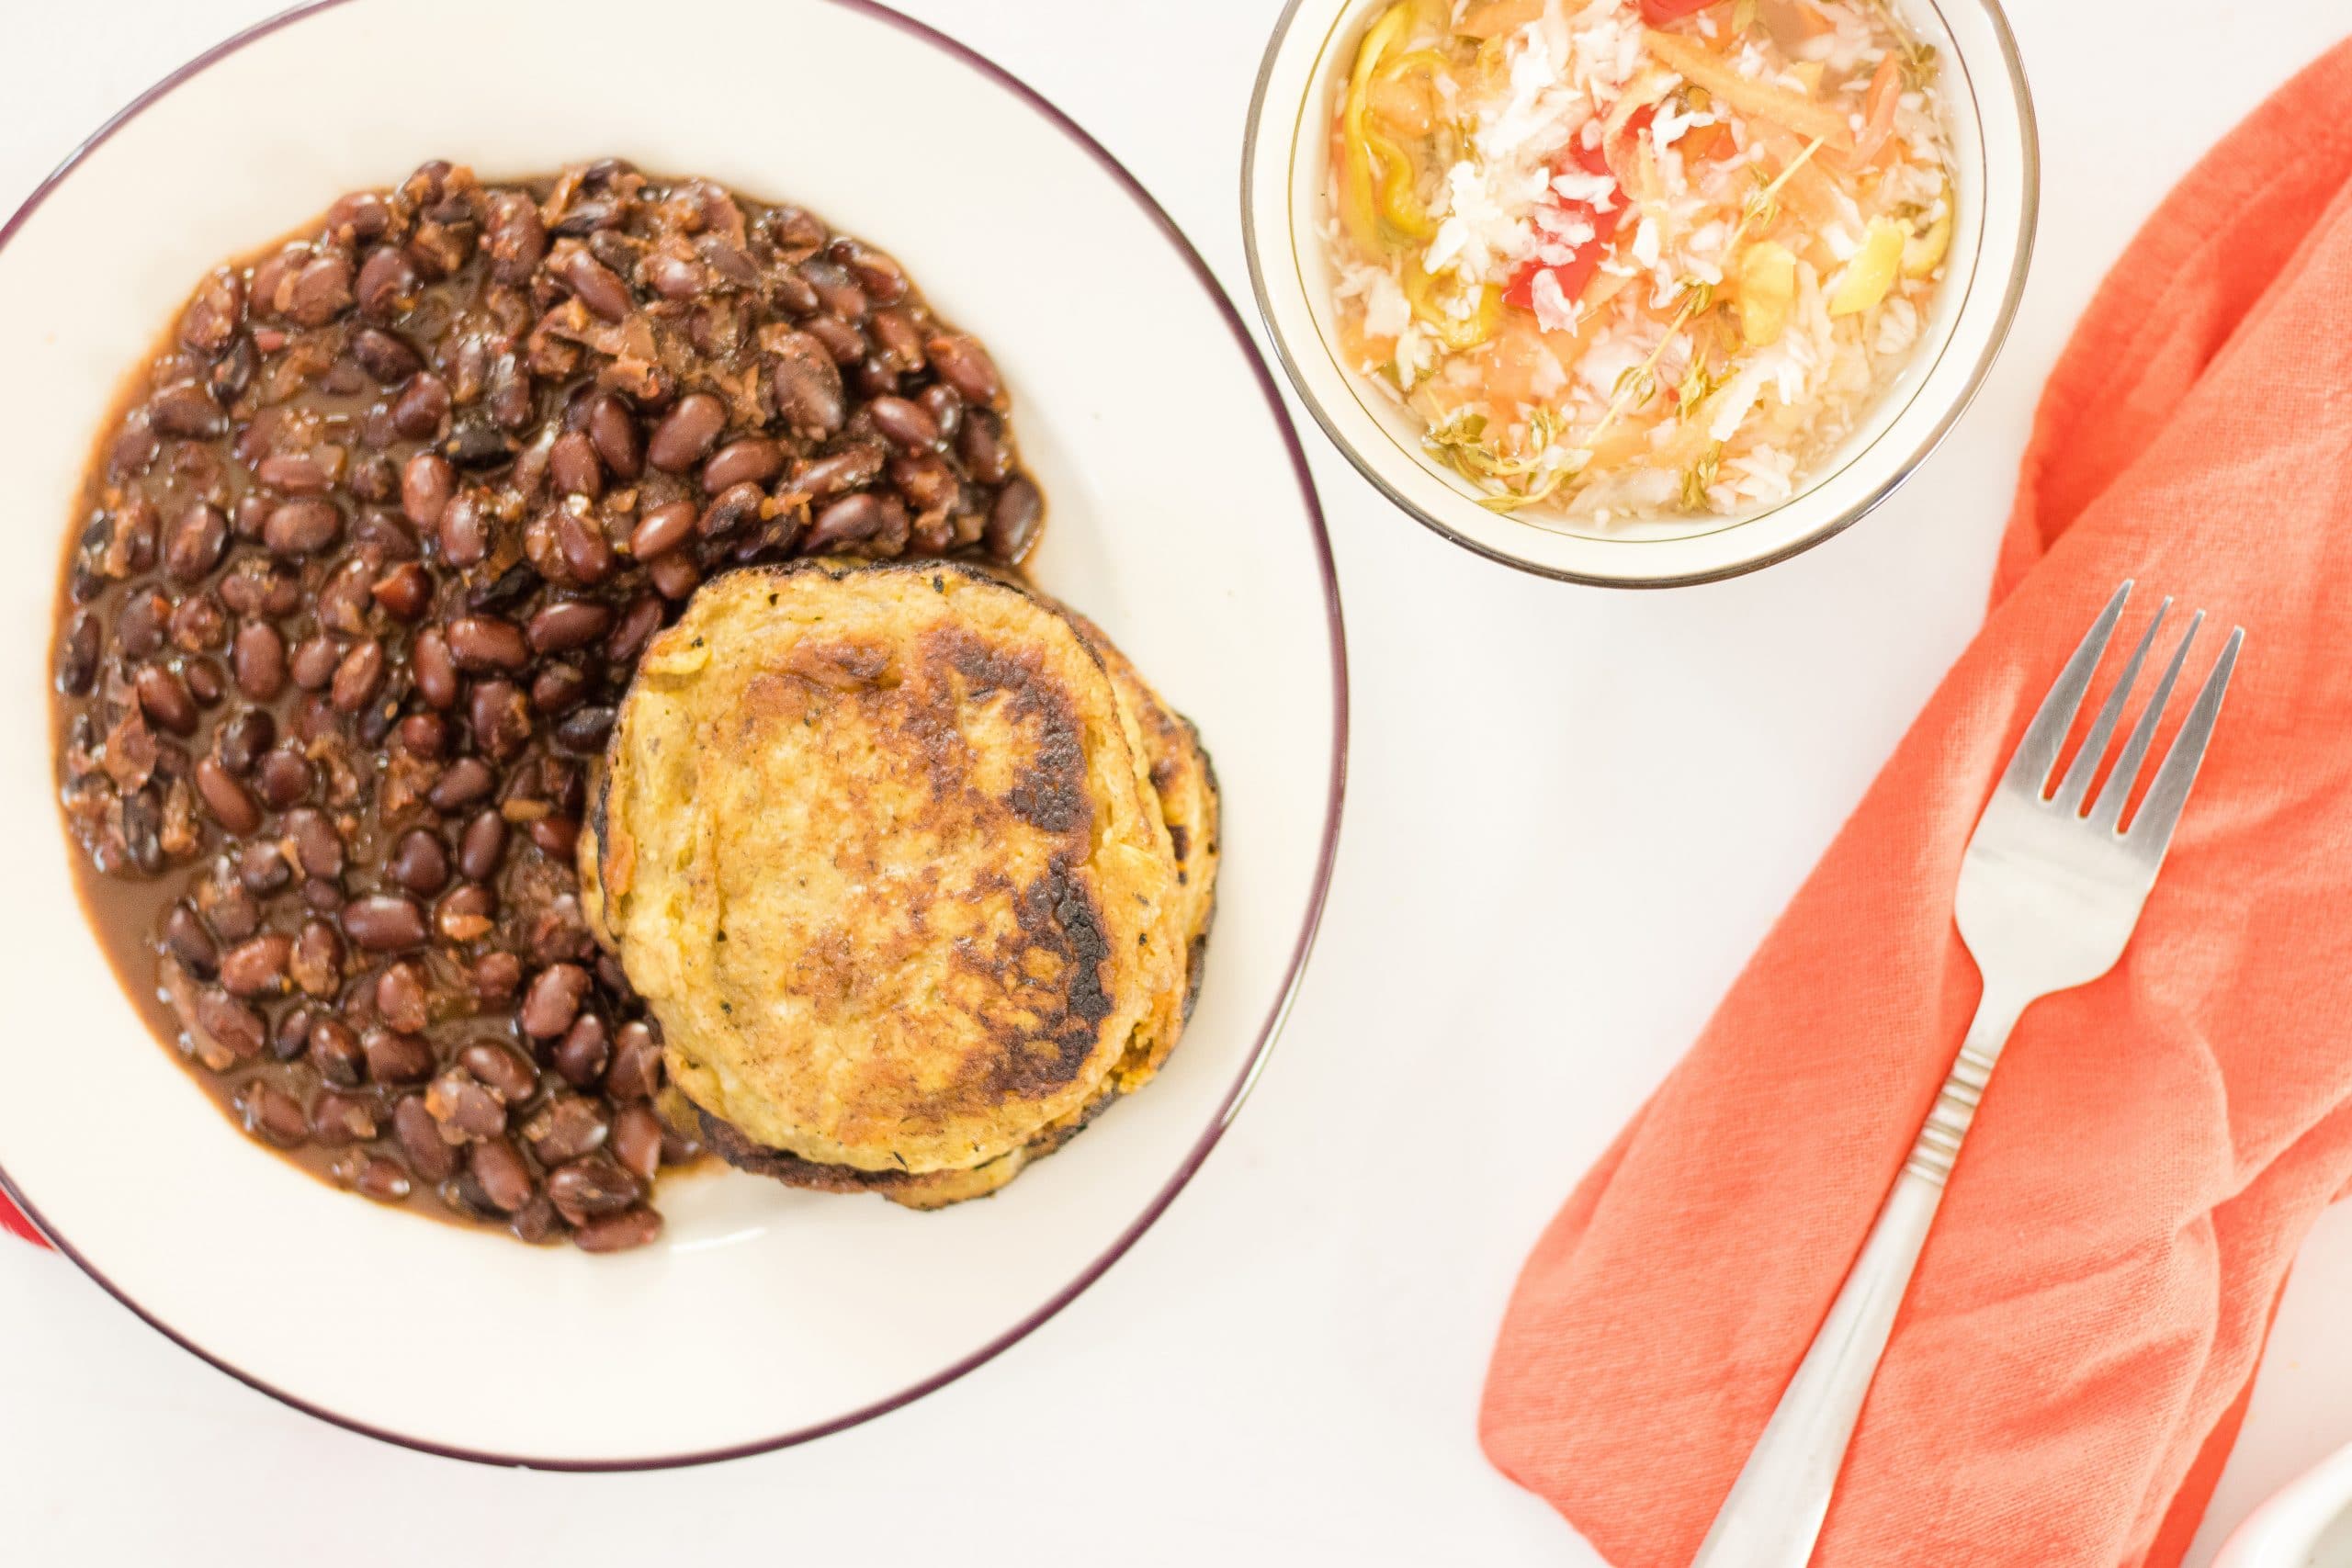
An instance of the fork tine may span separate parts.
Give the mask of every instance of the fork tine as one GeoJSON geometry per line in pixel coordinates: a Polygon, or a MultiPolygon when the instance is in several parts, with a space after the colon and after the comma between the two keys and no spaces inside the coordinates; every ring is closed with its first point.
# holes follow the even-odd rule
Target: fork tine
{"type": "Polygon", "coordinates": [[[2243,628],[2234,628],[2167,753],[2125,839],[2153,858],[2162,857],[2199,770],[2243,638],[2243,628]]]}
{"type": "Polygon", "coordinates": [[[2127,579],[2111,597],[2058,676],[2018,745],[2003,776],[2003,787],[2041,797],[2064,738],[2075,718],[2133,584],[2127,579]]]}
{"type": "Polygon", "coordinates": [[[2115,827],[2129,798],[2165,709],[2184,666],[2187,654],[2205,618],[2201,610],[2194,614],[2189,626],[2177,645],[2156,688],[2143,708],[2090,815],[2091,825],[2108,830],[2115,827]]]}
{"type": "Polygon", "coordinates": [[[2078,812],[2157,632],[2174,601],[2166,595],[2133,651],[2066,773],[2056,795],[2057,803],[2069,813],[2078,812]]]}

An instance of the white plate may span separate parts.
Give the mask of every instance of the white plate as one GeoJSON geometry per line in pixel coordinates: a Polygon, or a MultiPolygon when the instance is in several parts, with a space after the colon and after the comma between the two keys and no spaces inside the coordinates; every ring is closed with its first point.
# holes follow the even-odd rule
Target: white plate
{"type": "Polygon", "coordinates": [[[2214,1568],[2352,1568],[2352,1447],[2346,1447],[2326,1460],[2264,1504],[2226,1541],[2215,1560],[2214,1568]]]}
{"type": "Polygon", "coordinates": [[[191,64],[104,130],[0,232],[0,299],[40,303],[0,313],[0,417],[12,465],[0,655],[0,802],[17,827],[0,845],[0,970],[12,1010],[0,1043],[0,1159],[6,1185],[70,1255],[152,1324],[237,1377],[331,1421],[459,1457],[578,1468],[684,1463],[786,1444],[879,1415],[967,1371],[1046,1320],[1131,1245],[1199,1165],[1246,1093],[1294,992],[1320,908],[1338,824],[1346,722],[1341,631],[1327,540],[1295,434],[1233,309],[1169,220],[1099,146],[1025,88],[945,39],[860,0],[664,0],[664,36],[726,39],[729,59],[760,65],[725,91],[701,91],[646,49],[644,6],[606,0],[349,0],[274,20],[191,64]],[[661,1245],[599,1258],[384,1211],[311,1179],[234,1130],[133,1014],[76,909],[47,744],[51,591],[84,459],[120,378],[140,362],[206,268],[311,220],[345,189],[392,185],[435,155],[514,175],[609,153],[804,205],[899,256],[940,311],[988,343],[1015,390],[1014,430],[1052,505],[1035,575],[1100,621],[1204,733],[1226,790],[1225,863],[1204,987],[1187,1037],[1160,1078],[996,1198],[927,1215],[873,1200],[800,1194],[732,1171],[670,1184],[661,1245]]]}

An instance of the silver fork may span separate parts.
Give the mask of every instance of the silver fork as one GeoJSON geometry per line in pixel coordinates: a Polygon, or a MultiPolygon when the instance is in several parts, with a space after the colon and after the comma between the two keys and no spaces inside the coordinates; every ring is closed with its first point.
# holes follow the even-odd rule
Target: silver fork
{"type": "Polygon", "coordinates": [[[1956,924],[1984,979],[1980,1004],[1944,1085],[1844,1285],[1700,1548],[1692,1568],[1803,1568],[1811,1557],[1848,1446],[1953,1165],[2003,1046],[2024,1009],[2041,997],[2092,982],[2117,963],[2134,928],[2203,759],[2244,635],[2234,627],[2128,828],[2119,822],[2203,615],[2193,617],[2096,798],[2089,788],[2172,600],[2163,602],[2052,795],[2047,784],[2133,587],[2127,580],[2109,601],[2065,665],[2027,730],[1967,845],[1956,897],[1956,924]]]}

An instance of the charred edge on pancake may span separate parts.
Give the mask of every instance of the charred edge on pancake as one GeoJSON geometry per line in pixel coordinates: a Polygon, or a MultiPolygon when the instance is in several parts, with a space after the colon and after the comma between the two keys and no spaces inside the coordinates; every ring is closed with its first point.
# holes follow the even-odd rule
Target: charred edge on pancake
{"type": "MultiPolygon", "coordinates": [[[[697,1105],[694,1107],[703,1145],[732,1167],[797,1189],[840,1194],[866,1191],[919,1195],[930,1179],[929,1174],[887,1170],[874,1171],[813,1161],[752,1141],[734,1126],[697,1105]]],[[[1120,1096],[1115,1087],[1109,1086],[1069,1122],[1042,1130],[1027,1144],[968,1169],[939,1172],[940,1176],[962,1176],[1016,1157],[1031,1164],[1062,1148],[1120,1096]]]]}
{"type": "Polygon", "coordinates": [[[1102,986],[1102,966],[1114,958],[1102,919],[1086,889],[1071,876],[1066,858],[1057,855],[1049,860],[1047,873],[1023,888],[1013,909],[1028,948],[1054,954],[1063,983],[1057,1015],[1039,1020],[1039,1029],[1003,1039],[993,1056],[989,1088],[994,1094],[1029,1099],[1044,1098],[1074,1080],[1097,1050],[1102,1022],[1114,1011],[1114,999],[1102,986]],[[1052,1045],[1050,1056],[1034,1048],[1040,1043],[1052,1045]]]}
{"type": "Polygon", "coordinates": [[[1019,818],[1042,830],[1059,834],[1090,828],[1092,807],[1084,788],[1085,762],[1083,749],[1074,735],[1057,732],[1046,737],[1038,749],[1035,763],[1024,770],[1005,798],[1008,806],[1019,818]]]}
{"type": "MultiPolygon", "coordinates": [[[[1211,888],[1211,901],[1188,945],[1184,996],[1180,1019],[1189,1023],[1196,1004],[1204,976],[1206,950],[1218,909],[1211,888]]],[[[1189,738],[1193,755],[1201,775],[1207,817],[1215,826],[1221,829],[1221,795],[1213,759],[1200,738],[1196,725],[1179,713],[1173,716],[1189,738]]],[[[1204,848],[1211,854],[1217,853],[1219,832],[1212,830],[1204,848]]]]}
{"type": "MultiPolygon", "coordinates": [[[[1102,987],[1097,966],[1111,958],[1109,942],[1095,908],[1083,890],[1071,879],[1066,861],[1057,855],[1049,861],[1048,874],[1028,891],[1034,899],[1041,887],[1051,905],[1055,924],[1062,937],[1062,954],[1080,970],[1069,989],[1069,1009],[1091,1028],[1100,1024],[1113,1010],[1113,1000],[1102,987]]],[[[1025,898],[1022,915],[1024,930],[1029,928],[1030,906],[1025,898]]]]}
{"type": "Polygon", "coordinates": [[[608,755],[599,757],[591,764],[587,807],[575,860],[575,871],[582,869],[582,862],[594,863],[594,886],[582,887],[582,914],[587,913],[592,897],[594,915],[588,921],[592,934],[603,949],[618,957],[619,948],[616,908],[610,876],[611,845],[609,810],[612,771],[608,755]]]}
{"type": "Polygon", "coordinates": [[[695,1107],[704,1145],[733,1167],[798,1188],[841,1193],[880,1189],[906,1179],[903,1172],[865,1172],[847,1167],[808,1161],[791,1154],[753,1142],[730,1124],[698,1106],[695,1107]]]}
{"type": "MultiPolygon", "coordinates": [[[[1189,738],[1193,755],[1200,773],[1204,795],[1208,804],[1210,815],[1221,824],[1222,795],[1221,789],[1213,758],[1201,739],[1198,728],[1188,718],[1177,714],[1177,719],[1189,738]]],[[[1217,835],[1212,834],[1210,842],[1205,846],[1212,853],[1218,852],[1217,835]]]]}
{"type": "Polygon", "coordinates": [[[1004,588],[1034,597],[1023,581],[1000,575],[977,562],[959,559],[929,558],[867,560],[854,557],[807,557],[789,561],[735,568],[719,575],[731,579],[737,577],[757,578],[775,583],[798,576],[814,576],[838,580],[853,576],[902,574],[939,580],[954,579],[978,584],[1004,588]]]}
{"type": "Polygon", "coordinates": [[[975,700],[1003,693],[1012,718],[1036,720],[1038,732],[1033,758],[1006,795],[1006,805],[1023,820],[1045,832],[1063,834],[1091,830],[1093,807],[1087,787],[1087,762],[1081,728],[1066,693],[1056,683],[1041,678],[1035,656],[1015,655],[957,626],[941,626],[924,637],[926,657],[943,660],[967,682],[975,700]]]}
{"type": "Polygon", "coordinates": [[[1203,928],[1193,939],[1188,947],[1184,994],[1179,1015],[1180,1022],[1189,1023],[1193,1016],[1201,988],[1204,957],[1208,938],[1208,921],[1204,921],[1203,928]]]}

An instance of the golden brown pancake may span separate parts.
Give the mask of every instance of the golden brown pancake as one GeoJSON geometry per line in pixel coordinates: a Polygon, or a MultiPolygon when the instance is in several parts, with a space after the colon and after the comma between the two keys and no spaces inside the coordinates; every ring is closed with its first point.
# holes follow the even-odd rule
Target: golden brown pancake
{"type": "Polygon", "coordinates": [[[1162,995],[1094,1102],[1045,1127],[1028,1145],[971,1169],[914,1175],[859,1172],[795,1161],[748,1144],[739,1134],[705,1116],[695,1134],[729,1162],[793,1185],[834,1191],[874,1190],[906,1207],[934,1208],[992,1193],[1030,1164],[1057,1150],[1117,1098],[1140,1087],[1153,1077],[1174,1047],[1198,993],[1215,903],[1219,804],[1214,772],[1193,726],[1169,708],[1091,620],[1062,607],[1105,663],[1142,733],[1148,774],[1172,840],[1182,891],[1168,906],[1175,919],[1171,940],[1186,958],[1181,984],[1162,995]]]}
{"type": "Polygon", "coordinates": [[[1176,863],[1182,892],[1167,910],[1172,940],[1181,942],[1187,955],[1185,983],[1147,1023],[1119,1070],[1119,1089],[1129,1091],[1148,1079],[1173,1049],[1197,995],[1207,934],[1214,917],[1215,884],[1219,854],[1219,799],[1214,771],[1195,727],[1169,705],[1095,622],[1002,569],[979,564],[975,568],[1052,604],[1070,620],[1102,661],[1140,733],[1148,773],[1176,863]]]}
{"type": "Polygon", "coordinates": [[[1110,672],[1142,736],[1148,774],[1170,840],[1180,889],[1170,908],[1172,937],[1186,954],[1184,983],[1158,1008],[1117,1073],[1121,1092],[1132,1091],[1155,1074],[1175,1044],[1196,998],[1207,936],[1214,914],[1216,876],[1219,856],[1219,802],[1213,769],[1193,726],[1170,707],[1097,625],[1076,611],[1061,606],[1110,672]]]}
{"type": "Polygon", "coordinates": [[[1046,1130],[1081,1119],[1183,979],[1185,956],[1170,906],[1185,895],[1144,761],[1145,742],[1098,653],[1054,608],[977,571],[938,562],[739,571],[705,584],[680,622],[654,640],[621,707],[582,850],[585,903],[662,1026],[671,1077],[695,1106],[753,1147],[803,1164],[880,1175],[967,1172],[1025,1153],[1046,1130]]]}

